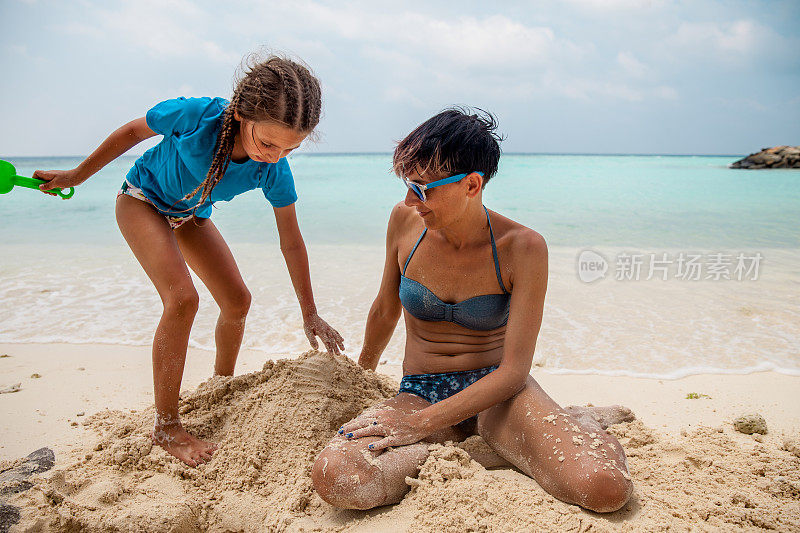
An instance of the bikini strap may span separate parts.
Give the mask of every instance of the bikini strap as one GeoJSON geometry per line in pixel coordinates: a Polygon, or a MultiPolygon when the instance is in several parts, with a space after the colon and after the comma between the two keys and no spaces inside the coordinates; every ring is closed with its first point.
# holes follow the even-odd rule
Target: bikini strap
{"type": "Polygon", "coordinates": [[[427,228],[425,228],[414,246],[411,251],[405,263],[402,273],[404,276],[408,265],[411,258],[415,252],[421,241],[425,235],[427,231],[427,228]]]}
{"type": "Polygon", "coordinates": [[[488,223],[490,232],[490,237],[496,274],[499,284],[504,293],[505,294],[509,294],[502,280],[499,263],[499,259],[491,223],[489,215],[487,209],[483,206],[486,213],[488,223]]]}

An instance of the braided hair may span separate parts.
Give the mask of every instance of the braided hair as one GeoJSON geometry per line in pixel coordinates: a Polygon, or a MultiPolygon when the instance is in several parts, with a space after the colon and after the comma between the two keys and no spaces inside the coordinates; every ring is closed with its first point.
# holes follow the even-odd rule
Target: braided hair
{"type": "Polygon", "coordinates": [[[322,102],[319,82],[306,65],[272,54],[264,61],[250,60],[236,86],[229,104],[225,110],[215,145],[214,156],[205,179],[195,190],[185,196],[182,201],[193,197],[202,190],[200,199],[193,209],[196,209],[206,201],[214,188],[224,175],[229,165],[240,122],[235,117],[236,113],[241,119],[256,122],[268,121],[278,123],[301,133],[311,134],[319,122],[322,102]]]}

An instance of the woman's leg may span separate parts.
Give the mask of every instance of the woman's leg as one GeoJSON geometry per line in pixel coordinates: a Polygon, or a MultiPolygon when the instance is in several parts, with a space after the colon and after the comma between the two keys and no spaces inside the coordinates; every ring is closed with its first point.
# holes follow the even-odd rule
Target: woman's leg
{"type": "Polygon", "coordinates": [[[178,401],[189,335],[198,306],[198,296],[172,230],[165,219],[150,204],[126,195],[118,195],[116,203],[116,217],[122,234],[139,262],[154,285],[163,303],[163,312],[155,333],[152,351],[156,419],[152,437],[154,441],[175,457],[192,466],[210,459],[215,446],[192,436],[181,427],[178,414],[178,401]]]}
{"type": "Polygon", "coordinates": [[[211,220],[193,218],[175,230],[175,235],[186,262],[208,288],[220,309],[220,313],[215,330],[216,351],[215,374],[224,375],[233,375],[244,332],[246,318],[251,302],[251,295],[245,284],[232,254],[221,234],[211,220]]]}
{"type": "MultiPolygon", "coordinates": [[[[530,375],[525,388],[513,397],[479,414],[478,419],[478,432],[495,451],[539,483],[541,487],[558,499],[599,512],[610,512],[621,508],[630,497],[632,486],[623,449],[615,437],[607,433],[587,409],[569,411],[561,408],[542,389],[530,375]]],[[[605,408],[604,415],[608,424],[631,418],[631,412],[620,408],[615,419],[613,409],[605,408]]]]}
{"type": "MultiPolygon", "coordinates": [[[[312,479],[315,489],[322,499],[336,507],[352,509],[366,509],[399,502],[410,488],[404,481],[407,476],[416,476],[421,465],[428,456],[428,442],[459,441],[466,437],[452,427],[427,437],[424,442],[392,448],[380,454],[369,451],[367,446],[382,437],[365,437],[353,440],[349,440],[337,434],[319,455],[312,469],[312,479]]],[[[402,393],[362,413],[358,418],[372,418],[377,412],[396,409],[408,413],[420,410],[430,405],[426,400],[413,394],[402,393]]]]}

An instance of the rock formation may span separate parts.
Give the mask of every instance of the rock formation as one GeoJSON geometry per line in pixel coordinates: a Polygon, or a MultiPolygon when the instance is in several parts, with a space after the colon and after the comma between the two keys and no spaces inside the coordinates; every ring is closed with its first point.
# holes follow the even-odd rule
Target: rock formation
{"type": "Polygon", "coordinates": [[[800,168],[800,146],[779,146],[771,148],[765,148],[758,152],[750,155],[729,165],[729,168],[740,169],[791,168],[800,168]]]}

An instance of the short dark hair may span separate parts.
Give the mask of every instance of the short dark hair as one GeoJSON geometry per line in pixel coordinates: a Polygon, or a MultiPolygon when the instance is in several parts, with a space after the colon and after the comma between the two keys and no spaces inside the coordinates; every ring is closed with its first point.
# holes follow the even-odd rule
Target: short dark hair
{"type": "Polygon", "coordinates": [[[393,156],[393,170],[398,176],[415,169],[422,174],[430,172],[437,174],[456,174],[476,171],[483,172],[484,186],[497,171],[501,150],[499,144],[502,139],[496,132],[498,120],[490,113],[478,108],[452,107],[441,112],[416,127],[411,133],[398,143],[393,156]]]}

